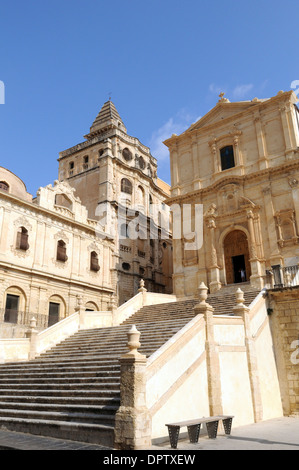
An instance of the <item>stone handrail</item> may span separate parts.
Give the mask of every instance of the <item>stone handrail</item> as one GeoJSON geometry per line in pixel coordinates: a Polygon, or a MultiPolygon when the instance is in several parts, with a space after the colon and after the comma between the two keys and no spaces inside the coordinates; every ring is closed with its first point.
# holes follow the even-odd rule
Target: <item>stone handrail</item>
{"type": "Polygon", "coordinates": [[[141,308],[146,305],[176,301],[176,297],[172,295],[157,294],[148,292],[145,289],[127,302],[113,311],[86,311],[82,308],[77,310],[76,312],[42,331],[36,330],[36,320],[32,318],[33,323],[28,330],[26,338],[0,339],[0,363],[14,361],[24,361],[36,357],[78,331],[82,329],[102,328],[106,327],[117,326],[128,318],[141,308]]]}
{"type": "Polygon", "coordinates": [[[205,351],[205,333],[204,331],[205,323],[203,315],[197,315],[148,359],[146,376],[147,382],[147,405],[151,413],[155,413],[164,403],[164,397],[171,387],[175,390],[175,385],[187,371],[198,359],[205,351]]]}

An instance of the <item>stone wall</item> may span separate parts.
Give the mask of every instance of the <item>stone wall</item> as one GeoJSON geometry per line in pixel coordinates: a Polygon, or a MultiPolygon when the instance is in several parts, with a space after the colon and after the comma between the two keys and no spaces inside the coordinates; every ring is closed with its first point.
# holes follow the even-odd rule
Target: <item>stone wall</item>
{"type": "Polygon", "coordinates": [[[286,415],[295,414],[299,414],[299,286],[291,288],[269,291],[271,325],[275,349],[284,413],[286,415]]]}

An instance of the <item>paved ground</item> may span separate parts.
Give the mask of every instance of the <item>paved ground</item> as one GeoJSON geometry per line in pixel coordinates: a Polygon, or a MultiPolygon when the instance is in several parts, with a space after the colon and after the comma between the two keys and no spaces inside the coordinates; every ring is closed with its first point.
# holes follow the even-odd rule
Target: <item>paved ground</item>
{"type": "MultiPolygon", "coordinates": [[[[202,450],[299,450],[299,417],[285,417],[277,419],[240,427],[236,428],[232,427],[232,433],[229,437],[219,432],[217,439],[210,439],[206,436],[201,436],[197,444],[190,444],[187,439],[180,439],[178,445],[178,450],[173,452],[185,451],[192,452],[202,450]]],[[[43,437],[11,432],[0,430],[0,450],[96,450],[109,452],[113,450],[106,447],[95,445],[58,439],[43,437]]],[[[148,451],[168,452],[172,450],[169,443],[158,446],[154,446],[148,451]]]]}
{"type": "MultiPolygon", "coordinates": [[[[236,428],[232,427],[232,434],[226,437],[224,433],[220,433],[216,439],[210,439],[206,436],[200,437],[198,444],[190,444],[188,439],[179,440],[177,450],[199,451],[200,450],[299,450],[299,417],[286,417],[262,422],[236,428]]],[[[158,449],[171,450],[170,444],[156,448],[158,449]]]]}

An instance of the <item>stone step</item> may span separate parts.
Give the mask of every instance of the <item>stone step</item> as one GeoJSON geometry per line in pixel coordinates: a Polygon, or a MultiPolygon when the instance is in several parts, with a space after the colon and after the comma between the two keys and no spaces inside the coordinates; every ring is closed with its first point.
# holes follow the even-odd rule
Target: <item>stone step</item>
{"type": "Polygon", "coordinates": [[[100,389],[109,390],[115,390],[119,391],[119,382],[110,382],[112,383],[104,382],[100,383],[96,382],[78,383],[69,383],[65,382],[59,383],[47,380],[49,381],[34,383],[29,382],[25,383],[7,383],[5,384],[1,383],[0,388],[0,394],[4,391],[11,390],[20,391],[37,390],[58,390],[56,389],[64,390],[68,390],[72,391],[74,389],[83,391],[87,389],[88,391],[95,390],[102,390],[100,389]]]}
{"type": "Polygon", "coordinates": [[[114,397],[95,397],[79,396],[75,397],[71,396],[49,396],[43,395],[44,396],[19,395],[0,395],[0,402],[16,402],[21,403],[52,404],[68,405],[101,406],[115,406],[120,404],[120,398],[116,396],[114,397]]]}
{"type": "MultiPolygon", "coordinates": [[[[16,431],[100,444],[113,447],[114,435],[114,417],[120,405],[120,366],[119,359],[127,350],[127,334],[133,323],[141,333],[141,345],[139,352],[149,356],[162,346],[190,321],[195,317],[194,306],[199,302],[198,298],[184,301],[143,307],[120,325],[116,327],[99,328],[91,330],[81,330],[44,353],[34,360],[0,365],[0,428],[16,431]]],[[[207,301],[213,306],[215,315],[231,315],[236,304],[235,295],[236,288],[233,286],[225,292],[210,295],[207,301]]],[[[246,306],[250,304],[258,292],[249,292],[244,293],[246,306]]]]}
{"type": "Polygon", "coordinates": [[[28,433],[35,435],[40,435],[84,442],[95,443],[100,443],[105,446],[112,447],[113,449],[114,439],[114,427],[112,426],[101,424],[94,424],[78,422],[64,421],[56,420],[58,421],[31,419],[4,417],[0,417],[0,429],[11,430],[11,431],[28,433]]]}
{"type": "Polygon", "coordinates": [[[30,389],[24,388],[26,389],[0,389],[0,401],[2,396],[7,396],[8,392],[10,396],[28,396],[33,397],[37,396],[41,398],[54,396],[55,397],[68,397],[99,398],[103,397],[106,398],[119,398],[119,390],[111,389],[104,389],[98,388],[91,390],[74,389],[74,388],[67,389],[57,388],[55,389],[48,388],[42,389],[36,388],[30,389]]]}
{"type": "Polygon", "coordinates": [[[67,421],[71,421],[87,423],[96,424],[104,424],[112,426],[114,425],[115,418],[115,414],[100,414],[91,412],[86,409],[82,412],[58,411],[45,411],[29,410],[10,408],[6,408],[1,410],[1,417],[7,417],[27,419],[46,420],[67,421]]]}
{"type": "Polygon", "coordinates": [[[21,410],[26,411],[26,410],[46,412],[51,411],[49,412],[77,413],[81,413],[90,412],[94,414],[100,415],[105,414],[113,417],[118,409],[118,405],[90,405],[70,404],[66,403],[62,404],[57,403],[53,404],[54,403],[18,402],[15,401],[11,403],[8,401],[4,402],[0,401],[0,410],[7,409],[21,410]]]}

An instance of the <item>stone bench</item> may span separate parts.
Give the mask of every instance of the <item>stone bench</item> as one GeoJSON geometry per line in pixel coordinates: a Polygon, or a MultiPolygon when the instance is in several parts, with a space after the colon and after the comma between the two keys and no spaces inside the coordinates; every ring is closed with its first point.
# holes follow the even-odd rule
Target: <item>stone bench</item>
{"type": "Polygon", "coordinates": [[[187,427],[190,443],[197,443],[199,438],[201,424],[205,423],[206,425],[209,438],[215,439],[217,436],[218,426],[220,421],[222,420],[225,432],[226,435],[230,435],[231,431],[233,416],[226,416],[218,415],[220,416],[204,417],[197,419],[179,422],[167,424],[171,447],[175,449],[177,448],[177,444],[181,427],[187,427]]]}

